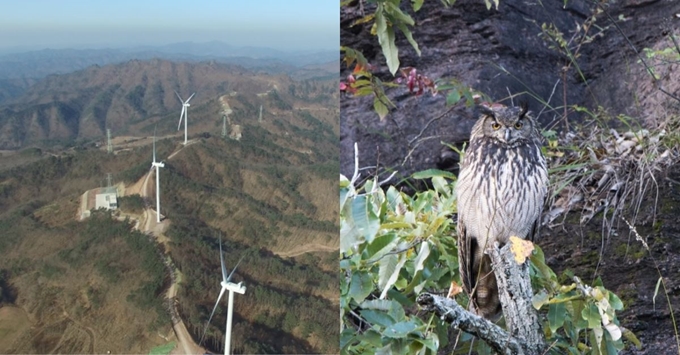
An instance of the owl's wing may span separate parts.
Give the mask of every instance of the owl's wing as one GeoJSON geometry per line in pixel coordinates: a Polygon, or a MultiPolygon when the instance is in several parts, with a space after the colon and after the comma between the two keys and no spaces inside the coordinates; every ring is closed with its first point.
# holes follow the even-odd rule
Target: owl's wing
{"type": "Polygon", "coordinates": [[[547,182],[548,180],[547,175],[547,171],[544,180],[545,181],[542,185],[541,191],[542,193],[540,197],[537,201],[538,207],[539,205],[537,216],[535,221],[533,222],[532,227],[528,234],[526,239],[531,240],[529,241],[534,242],[540,237],[539,233],[543,215],[543,207],[545,196],[547,193],[547,182]]]}
{"type": "Polygon", "coordinates": [[[458,236],[457,243],[458,247],[459,269],[462,285],[466,293],[470,294],[474,287],[473,266],[473,258],[470,238],[466,233],[465,224],[459,219],[457,229],[458,236]]]}
{"type": "Polygon", "coordinates": [[[538,217],[534,222],[530,231],[527,237],[527,239],[534,243],[539,236],[541,218],[541,214],[540,212],[538,217]]]}

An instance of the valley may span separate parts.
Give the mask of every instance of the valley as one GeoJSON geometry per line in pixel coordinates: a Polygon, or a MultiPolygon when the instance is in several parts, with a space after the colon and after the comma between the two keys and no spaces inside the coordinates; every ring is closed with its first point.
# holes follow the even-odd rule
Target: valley
{"type": "MultiPolygon", "coordinates": [[[[3,320],[25,316],[29,328],[16,327],[0,344],[0,352],[107,352],[146,353],[152,348],[176,342],[173,353],[204,351],[196,346],[219,290],[219,259],[218,238],[222,238],[228,267],[245,255],[234,277],[248,286],[245,297],[235,297],[232,342],[235,353],[337,353],[337,207],[338,135],[337,82],[321,71],[316,78],[295,81],[288,76],[253,73],[238,67],[213,63],[177,63],[156,59],[90,68],[70,74],[49,77],[29,88],[26,94],[0,107],[0,141],[7,150],[0,157],[0,223],[12,236],[0,241],[0,333],[5,331],[3,320]],[[83,192],[103,185],[107,172],[121,191],[116,212],[96,211],[80,222],[83,192]],[[157,157],[166,164],[160,173],[162,223],[155,224],[154,172],[149,172],[153,130],[158,127],[157,157]],[[188,113],[189,144],[182,146],[183,132],[176,127],[181,106],[173,91],[197,92],[188,113]],[[240,140],[222,137],[224,107],[230,108],[229,120],[240,129],[240,140]],[[164,300],[169,299],[181,320],[175,324],[164,300]],[[106,128],[113,132],[112,153],[107,153],[106,128]]],[[[221,352],[227,303],[223,301],[213,318],[203,345],[207,351],[221,352]]]]}

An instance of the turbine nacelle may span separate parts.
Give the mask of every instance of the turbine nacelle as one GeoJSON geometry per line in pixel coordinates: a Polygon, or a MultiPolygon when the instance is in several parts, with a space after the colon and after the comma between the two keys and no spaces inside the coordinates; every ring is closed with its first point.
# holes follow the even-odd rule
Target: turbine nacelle
{"type": "Polygon", "coordinates": [[[230,281],[236,269],[242,260],[243,256],[241,258],[237,263],[233,270],[228,275],[225,263],[220,239],[219,249],[220,247],[220,259],[222,279],[220,283],[221,287],[220,293],[204,329],[204,331],[199,342],[199,347],[202,343],[211,320],[223,295],[224,295],[225,291],[229,291],[227,314],[227,320],[225,334],[225,354],[230,354],[231,326],[233,310],[233,303],[234,293],[245,294],[246,288],[242,281],[237,284],[230,281]]]}
{"type": "Polygon", "coordinates": [[[176,90],[175,93],[182,104],[182,109],[179,120],[178,125],[178,131],[180,130],[182,122],[184,119],[185,133],[185,139],[184,143],[186,146],[187,142],[187,129],[188,111],[188,107],[190,107],[189,101],[192,99],[195,94],[194,92],[186,101],[182,100],[182,99],[176,90]]]}
{"type": "Polygon", "coordinates": [[[244,294],[246,290],[246,288],[244,284],[243,286],[241,281],[237,284],[236,284],[229,282],[225,285],[223,282],[222,287],[226,287],[227,290],[235,292],[240,294],[244,294]]]}

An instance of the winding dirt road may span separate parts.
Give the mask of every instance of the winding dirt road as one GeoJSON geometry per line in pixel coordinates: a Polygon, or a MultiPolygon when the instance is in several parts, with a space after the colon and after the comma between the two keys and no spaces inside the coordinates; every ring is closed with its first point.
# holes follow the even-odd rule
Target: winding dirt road
{"type": "MultiPolygon", "coordinates": [[[[173,329],[177,338],[178,342],[177,346],[172,350],[170,354],[203,354],[207,351],[194,342],[181,318],[177,317],[178,322],[173,325],[173,329]]],[[[169,240],[163,233],[169,223],[169,220],[165,220],[160,223],[156,223],[156,211],[150,208],[146,208],[141,218],[144,219],[137,224],[144,227],[139,231],[146,233],[152,233],[159,243],[163,244],[168,251],[169,249],[169,240]]],[[[155,169],[148,171],[142,179],[143,179],[139,193],[142,198],[146,198],[149,194],[148,185],[151,175],[155,173],[155,169]]],[[[174,300],[177,294],[178,284],[180,279],[175,274],[172,278],[173,282],[167,290],[166,297],[170,300],[174,300]]],[[[198,141],[192,140],[169,156],[168,160],[173,158],[178,153],[187,146],[198,141]]],[[[173,313],[178,314],[177,309],[175,308],[173,313]]],[[[162,168],[161,170],[161,179],[162,177],[162,168]]]]}

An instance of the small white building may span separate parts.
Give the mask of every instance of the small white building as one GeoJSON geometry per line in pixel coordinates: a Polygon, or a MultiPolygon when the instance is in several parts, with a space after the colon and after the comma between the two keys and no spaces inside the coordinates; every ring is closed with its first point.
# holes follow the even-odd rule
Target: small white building
{"type": "Polygon", "coordinates": [[[96,194],[95,201],[95,209],[105,208],[104,209],[116,210],[118,206],[117,203],[117,187],[105,187],[107,188],[102,188],[98,194],[96,194]]]}
{"type": "Polygon", "coordinates": [[[232,124],[231,127],[231,131],[230,138],[235,140],[240,141],[240,140],[242,136],[241,126],[236,124],[232,124]]]}

